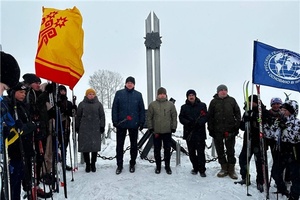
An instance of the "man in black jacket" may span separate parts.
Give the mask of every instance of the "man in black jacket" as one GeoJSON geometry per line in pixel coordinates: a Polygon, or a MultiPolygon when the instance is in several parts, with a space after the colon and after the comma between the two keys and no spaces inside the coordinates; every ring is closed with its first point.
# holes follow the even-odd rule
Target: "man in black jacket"
{"type": "Polygon", "coordinates": [[[205,171],[206,171],[205,165],[206,161],[205,156],[205,149],[206,143],[205,145],[206,135],[206,129],[205,125],[208,120],[208,116],[206,104],[202,102],[197,98],[195,90],[189,89],[186,94],[187,99],[185,104],[181,106],[181,110],[179,116],[179,120],[182,125],[183,123],[184,132],[183,139],[187,140],[186,141],[189,153],[189,157],[192,164],[193,168],[191,172],[192,174],[196,175],[199,170],[199,172],[201,177],[206,177],[205,171]]]}

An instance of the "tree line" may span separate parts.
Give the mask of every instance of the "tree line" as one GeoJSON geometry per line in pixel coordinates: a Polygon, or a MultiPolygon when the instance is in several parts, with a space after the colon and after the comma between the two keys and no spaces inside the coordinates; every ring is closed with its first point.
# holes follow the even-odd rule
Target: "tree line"
{"type": "Polygon", "coordinates": [[[123,77],[118,73],[107,70],[99,70],[89,77],[89,86],[95,89],[97,95],[99,100],[103,105],[103,106],[109,108],[109,110],[112,106],[112,102],[115,94],[117,90],[121,89],[124,85],[123,77]]]}

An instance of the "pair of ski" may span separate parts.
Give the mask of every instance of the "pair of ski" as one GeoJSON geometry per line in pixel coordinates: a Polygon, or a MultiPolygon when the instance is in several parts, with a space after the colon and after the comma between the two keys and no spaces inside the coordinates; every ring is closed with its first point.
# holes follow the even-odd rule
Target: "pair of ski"
{"type": "MultiPolygon", "coordinates": [[[[66,157],[64,137],[64,128],[62,125],[62,121],[60,120],[56,120],[55,129],[55,133],[53,137],[53,145],[54,149],[53,154],[53,174],[52,180],[56,180],[52,184],[52,188],[59,192],[59,186],[63,187],[64,189],[64,194],[66,199],[67,197],[67,191],[66,168],[66,157]],[[58,139],[58,134],[61,134],[62,141],[60,145],[58,139]],[[59,126],[61,131],[57,131],[59,126]],[[61,178],[61,172],[63,177],[61,178]]],[[[74,175],[73,177],[74,171],[78,171],[78,165],[77,142],[77,137],[75,129],[76,105],[76,96],[72,93],[73,108],[72,111],[72,133],[73,145],[74,165],[73,162],[71,150],[71,146],[69,143],[69,147],[70,157],[72,178],[71,181],[74,181],[74,175]]],[[[60,119],[61,113],[60,114],[60,109],[59,109],[56,104],[56,119],[60,119]]],[[[58,93],[58,84],[56,84],[56,90],[58,93]]],[[[67,121],[66,124],[68,124],[67,121]]]]}
{"type": "MultiPolygon", "coordinates": [[[[268,163],[267,154],[265,146],[265,142],[263,130],[262,117],[262,108],[260,96],[260,85],[256,85],[258,101],[258,105],[259,127],[259,133],[260,149],[261,153],[262,167],[264,183],[264,190],[266,199],[269,199],[269,189],[268,168],[268,163]]],[[[247,196],[253,196],[249,193],[250,173],[250,165],[251,141],[251,129],[250,122],[248,121],[246,122],[245,123],[245,128],[247,139],[247,157],[246,176],[246,180],[247,196]]],[[[252,110],[252,98],[250,103],[249,98],[249,91],[248,89],[249,85],[249,81],[245,81],[243,85],[243,92],[245,104],[245,115],[246,117],[250,117],[249,115],[249,111],[252,110]]],[[[235,182],[235,184],[239,183],[241,184],[240,180],[239,182],[235,182]]]]}
{"type": "Polygon", "coordinates": [[[67,191],[66,170],[66,155],[65,151],[64,134],[64,128],[62,124],[60,108],[57,106],[58,96],[58,84],[55,83],[55,89],[52,91],[55,91],[55,96],[53,96],[53,93],[49,95],[50,101],[51,106],[55,106],[56,116],[55,120],[55,124],[53,124],[53,127],[55,127],[54,133],[52,138],[53,152],[52,171],[52,189],[58,193],[59,193],[59,188],[60,186],[64,188],[64,195],[66,199],[67,197],[67,191]],[[59,134],[61,134],[61,143],[59,143],[58,136],[59,138],[59,134]],[[63,176],[61,179],[61,171],[63,176]]]}

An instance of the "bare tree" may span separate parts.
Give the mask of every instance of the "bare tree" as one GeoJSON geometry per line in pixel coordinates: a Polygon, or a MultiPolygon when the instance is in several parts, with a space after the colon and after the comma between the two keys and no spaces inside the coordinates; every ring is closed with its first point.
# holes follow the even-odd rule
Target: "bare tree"
{"type": "Polygon", "coordinates": [[[112,106],[112,101],[115,94],[117,90],[121,89],[123,85],[124,85],[122,76],[119,73],[106,70],[97,70],[91,77],[90,75],[89,84],[90,86],[95,89],[96,92],[100,102],[105,106],[107,106],[107,108],[111,108],[112,106]]]}

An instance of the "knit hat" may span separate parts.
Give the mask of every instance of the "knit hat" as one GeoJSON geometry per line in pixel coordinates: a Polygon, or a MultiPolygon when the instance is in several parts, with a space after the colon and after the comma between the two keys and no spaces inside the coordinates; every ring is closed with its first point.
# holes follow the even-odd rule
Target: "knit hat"
{"type": "Polygon", "coordinates": [[[219,91],[224,90],[228,91],[228,89],[226,85],[222,84],[218,86],[217,89],[217,93],[219,93],[219,91]]]}
{"type": "Polygon", "coordinates": [[[272,98],[270,102],[270,106],[272,106],[274,104],[282,104],[282,102],[281,98],[275,97],[273,98],[272,98]]]}
{"type": "Polygon", "coordinates": [[[10,88],[7,92],[10,97],[13,93],[11,92],[15,91],[18,91],[23,90],[28,91],[29,88],[22,82],[18,82],[14,87],[10,88]]]}
{"type": "Polygon", "coordinates": [[[157,95],[162,94],[167,94],[167,92],[165,88],[161,87],[157,90],[157,95]]]}
{"type": "Polygon", "coordinates": [[[134,84],[135,84],[135,78],[131,76],[127,77],[129,78],[126,78],[125,84],[128,82],[130,82],[134,84]]]}
{"type": "Polygon", "coordinates": [[[18,84],[12,88],[14,91],[25,90],[26,90],[27,92],[28,88],[24,83],[25,82],[18,82],[20,83],[16,83],[18,84]]]}
{"type": "Polygon", "coordinates": [[[298,102],[294,100],[288,100],[279,108],[284,108],[289,111],[292,115],[297,115],[298,113],[298,102]]]}
{"type": "Polygon", "coordinates": [[[30,84],[38,82],[41,83],[41,79],[37,76],[36,75],[31,73],[28,73],[23,75],[24,83],[30,84]]]}
{"type": "Polygon", "coordinates": [[[90,93],[96,94],[95,90],[91,88],[87,89],[85,94],[86,96],[90,93]]]}
{"type": "Polygon", "coordinates": [[[2,50],[1,52],[1,70],[0,82],[4,83],[5,84],[9,87],[11,88],[15,86],[19,81],[20,75],[20,69],[18,64],[16,60],[12,55],[5,53],[2,50]]]}
{"type": "Polygon", "coordinates": [[[196,94],[195,90],[191,89],[186,92],[186,97],[187,97],[191,94],[192,94],[196,96],[196,94]]]}

